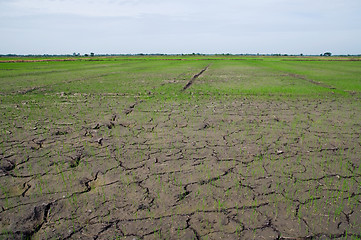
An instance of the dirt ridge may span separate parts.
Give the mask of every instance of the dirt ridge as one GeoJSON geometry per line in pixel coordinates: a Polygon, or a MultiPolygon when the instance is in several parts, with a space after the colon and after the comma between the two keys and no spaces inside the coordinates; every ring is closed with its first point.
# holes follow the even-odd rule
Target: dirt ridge
{"type": "Polygon", "coordinates": [[[336,88],[330,85],[320,82],[313,80],[301,75],[290,73],[288,75],[294,78],[296,78],[300,79],[305,80],[313,84],[326,88],[333,90],[337,89],[336,88]]]}
{"type": "Polygon", "coordinates": [[[184,91],[192,85],[196,79],[204,73],[210,66],[210,64],[209,64],[198,73],[194,75],[190,81],[183,87],[182,91],[184,91]]]}

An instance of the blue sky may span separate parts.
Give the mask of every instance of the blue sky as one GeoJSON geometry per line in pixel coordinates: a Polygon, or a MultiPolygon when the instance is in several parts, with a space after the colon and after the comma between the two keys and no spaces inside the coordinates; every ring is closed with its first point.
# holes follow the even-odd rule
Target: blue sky
{"type": "Polygon", "coordinates": [[[318,54],[329,51],[335,54],[361,54],[361,0],[254,0],[250,1],[234,0],[71,0],[0,0],[0,54],[14,53],[19,54],[66,54],[75,52],[86,53],[194,53],[261,53],[318,54]]]}

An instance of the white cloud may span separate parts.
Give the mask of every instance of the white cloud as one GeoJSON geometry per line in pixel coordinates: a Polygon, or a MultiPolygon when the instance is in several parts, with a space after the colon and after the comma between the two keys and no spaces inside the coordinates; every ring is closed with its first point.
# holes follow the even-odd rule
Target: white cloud
{"type": "Polygon", "coordinates": [[[8,7],[10,7],[19,15],[60,14],[67,14],[94,17],[138,17],[149,14],[155,14],[173,16],[183,15],[187,12],[192,12],[192,10],[185,6],[182,1],[165,1],[157,0],[153,1],[127,0],[100,1],[78,0],[14,0],[7,2],[8,7]]]}
{"type": "MultiPolygon", "coordinates": [[[[53,43],[54,50],[58,48],[60,52],[72,45],[76,49],[98,47],[88,51],[109,52],[112,45],[113,52],[119,44],[123,52],[173,52],[208,52],[239,52],[248,51],[277,52],[301,51],[314,53],[321,46],[326,46],[343,49],[347,46],[355,53],[361,52],[360,46],[355,39],[361,39],[361,0],[254,0],[250,1],[240,0],[82,0],[0,0],[0,43],[4,52],[14,52],[18,49],[43,49],[47,45],[51,53],[49,42],[53,43]]],[[[71,48],[68,52],[77,51],[71,48]]]]}
{"type": "Polygon", "coordinates": [[[237,0],[130,0],[0,0],[0,14],[4,16],[27,15],[63,14],[94,17],[140,17],[152,15],[160,15],[175,18],[185,19],[231,21],[246,21],[260,19],[267,22],[275,19],[286,20],[292,20],[292,18],[300,18],[305,19],[314,16],[336,16],[339,14],[346,15],[361,10],[361,1],[357,0],[295,0],[291,1],[287,0],[255,0],[251,1],[237,0]],[[3,12],[1,8],[5,9],[3,12]]]}

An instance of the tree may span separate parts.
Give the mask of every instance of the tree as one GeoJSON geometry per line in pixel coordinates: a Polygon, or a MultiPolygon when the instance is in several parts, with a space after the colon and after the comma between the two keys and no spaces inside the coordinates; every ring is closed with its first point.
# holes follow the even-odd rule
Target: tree
{"type": "Polygon", "coordinates": [[[331,56],[333,54],[330,52],[326,52],[322,55],[325,56],[331,56]]]}
{"type": "Polygon", "coordinates": [[[90,54],[91,57],[94,57],[94,53],[92,51],[90,54]]]}

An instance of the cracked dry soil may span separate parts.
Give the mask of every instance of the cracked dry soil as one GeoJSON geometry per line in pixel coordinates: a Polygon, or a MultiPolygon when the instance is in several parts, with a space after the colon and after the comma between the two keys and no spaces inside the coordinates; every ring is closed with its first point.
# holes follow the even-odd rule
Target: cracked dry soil
{"type": "MultiPolygon", "coordinates": [[[[361,239],[361,173],[360,148],[361,119],[358,101],[353,98],[316,100],[294,99],[259,99],[255,97],[227,98],[221,100],[199,99],[192,101],[166,101],[158,103],[143,101],[133,101],[126,97],[114,95],[103,96],[82,94],[60,96],[64,101],[48,103],[35,102],[32,107],[40,109],[53,108],[69,117],[60,120],[49,114],[24,121],[26,114],[11,114],[12,122],[2,122],[3,127],[8,129],[2,139],[0,180],[2,194],[0,200],[0,239],[295,239],[361,239]],[[95,102],[100,105],[93,111],[95,102]]],[[[25,111],[30,103],[19,106],[25,111]]]]}
{"type": "MultiPolygon", "coordinates": [[[[61,123],[39,122],[35,130],[26,130],[27,126],[16,126],[3,141],[3,152],[1,156],[1,182],[3,193],[0,201],[1,239],[221,239],[338,239],[360,237],[361,222],[360,159],[360,117],[351,101],[263,101],[244,98],[239,100],[221,101],[199,101],[196,105],[189,103],[165,103],[161,105],[142,103],[126,103],[131,112],[116,112],[109,110],[107,119],[102,122],[89,122],[79,128],[76,116],[73,122],[61,123]]],[[[120,99],[103,98],[104,107],[113,108],[120,99]]]]}

